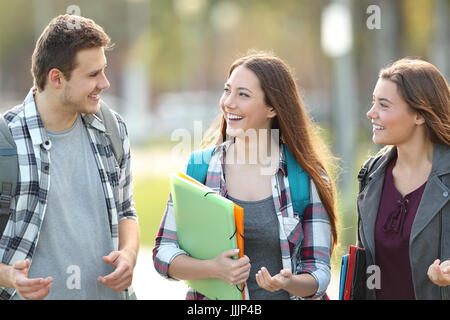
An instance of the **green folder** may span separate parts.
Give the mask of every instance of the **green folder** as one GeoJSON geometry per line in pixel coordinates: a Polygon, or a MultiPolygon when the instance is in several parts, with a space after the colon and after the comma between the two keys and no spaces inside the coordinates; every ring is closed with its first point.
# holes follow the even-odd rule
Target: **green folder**
{"type": "MultiPolygon", "coordinates": [[[[202,184],[183,174],[171,173],[170,182],[176,223],[178,242],[181,248],[194,258],[204,260],[213,259],[226,250],[238,248],[237,241],[236,226],[234,212],[235,204],[202,184]]],[[[230,300],[242,300],[243,296],[240,287],[231,285],[219,279],[202,279],[185,281],[187,285],[211,299],[230,300]]]]}

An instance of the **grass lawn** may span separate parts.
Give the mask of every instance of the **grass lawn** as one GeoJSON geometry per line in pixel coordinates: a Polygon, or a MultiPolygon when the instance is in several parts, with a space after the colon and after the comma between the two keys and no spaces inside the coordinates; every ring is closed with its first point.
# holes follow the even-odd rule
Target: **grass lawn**
{"type": "Polygon", "coordinates": [[[146,246],[154,246],[154,239],[159,228],[162,216],[164,212],[170,191],[169,176],[165,177],[149,177],[138,179],[134,181],[134,194],[135,206],[138,216],[141,233],[141,245],[146,246]]]}

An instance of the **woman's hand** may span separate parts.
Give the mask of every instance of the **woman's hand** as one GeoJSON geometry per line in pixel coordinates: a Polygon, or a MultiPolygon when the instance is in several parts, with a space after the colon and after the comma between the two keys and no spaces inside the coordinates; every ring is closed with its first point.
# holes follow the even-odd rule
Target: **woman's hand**
{"type": "Polygon", "coordinates": [[[450,260],[447,260],[441,263],[439,259],[438,259],[434,261],[434,262],[429,268],[427,274],[430,280],[437,285],[442,286],[446,286],[450,285],[450,260]]]}
{"type": "Polygon", "coordinates": [[[248,279],[251,267],[249,258],[245,255],[239,259],[232,259],[239,253],[239,249],[232,249],[226,251],[222,253],[212,260],[214,266],[216,277],[226,282],[231,285],[237,285],[243,283],[248,279]]]}
{"type": "Polygon", "coordinates": [[[287,287],[292,278],[292,274],[291,270],[287,269],[282,269],[279,274],[272,277],[266,268],[262,267],[260,271],[256,274],[256,278],[258,285],[262,288],[271,292],[274,292],[287,287]]]}

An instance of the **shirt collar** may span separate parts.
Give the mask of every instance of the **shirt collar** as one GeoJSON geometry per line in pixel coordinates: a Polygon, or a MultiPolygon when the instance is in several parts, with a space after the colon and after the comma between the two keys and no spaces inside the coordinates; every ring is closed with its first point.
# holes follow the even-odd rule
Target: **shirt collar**
{"type": "MultiPolygon", "coordinates": [[[[102,132],[106,132],[106,129],[104,124],[97,114],[82,114],[83,121],[88,125],[102,132]]],[[[101,112],[100,109],[99,112],[101,112]]]]}
{"type": "Polygon", "coordinates": [[[281,171],[285,177],[286,175],[287,177],[287,164],[285,152],[285,144],[284,144],[280,142],[280,157],[278,171],[281,171]]]}
{"type": "MultiPolygon", "coordinates": [[[[34,95],[37,89],[34,87],[32,87],[26,97],[23,103],[24,107],[24,116],[31,138],[33,145],[40,145],[42,144],[45,149],[49,149],[51,143],[40,116],[35,103],[34,95]]],[[[82,114],[83,121],[87,124],[96,129],[105,133],[106,129],[101,119],[95,114],[82,114]]]]}
{"type": "MultiPolygon", "coordinates": [[[[432,169],[429,176],[435,175],[439,175],[446,174],[450,171],[449,163],[450,158],[449,147],[441,144],[433,144],[433,154],[432,169]]],[[[397,156],[397,147],[393,146],[384,152],[374,168],[373,173],[371,173],[369,177],[374,178],[377,176],[383,176],[385,171],[386,166],[397,156]]]]}
{"type": "Polygon", "coordinates": [[[49,138],[43,124],[35,104],[34,95],[36,90],[33,86],[30,90],[25,99],[23,103],[24,107],[24,119],[28,129],[33,145],[39,145],[43,144],[44,148],[49,145],[49,138]]]}
{"type": "Polygon", "coordinates": [[[450,171],[450,147],[445,145],[439,144],[434,144],[433,150],[432,173],[432,174],[439,175],[448,174],[450,171]]]}

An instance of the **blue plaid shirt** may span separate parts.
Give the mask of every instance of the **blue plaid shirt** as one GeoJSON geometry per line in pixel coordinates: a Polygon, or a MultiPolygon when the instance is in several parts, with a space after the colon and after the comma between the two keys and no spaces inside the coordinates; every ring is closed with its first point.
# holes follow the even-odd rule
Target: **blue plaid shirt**
{"type": "MultiPolygon", "coordinates": [[[[4,117],[13,136],[17,148],[19,167],[19,172],[17,192],[11,203],[9,220],[0,242],[0,257],[2,263],[12,265],[19,260],[32,259],[34,253],[47,206],[47,195],[49,190],[51,161],[50,156],[51,142],[44,127],[36,107],[32,88],[25,99],[23,104],[17,106],[5,113],[4,117]]],[[[112,151],[110,142],[105,133],[105,127],[99,118],[91,113],[82,116],[94,154],[104,193],[106,202],[114,251],[118,249],[118,223],[123,219],[138,219],[134,208],[132,180],[130,162],[130,145],[125,123],[118,114],[114,113],[118,125],[123,147],[123,156],[122,163],[118,164],[112,151]]],[[[0,299],[10,299],[15,293],[15,289],[0,287],[0,299]]],[[[123,292],[124,297],[132,292],[131,287],[123,292]]]]}

